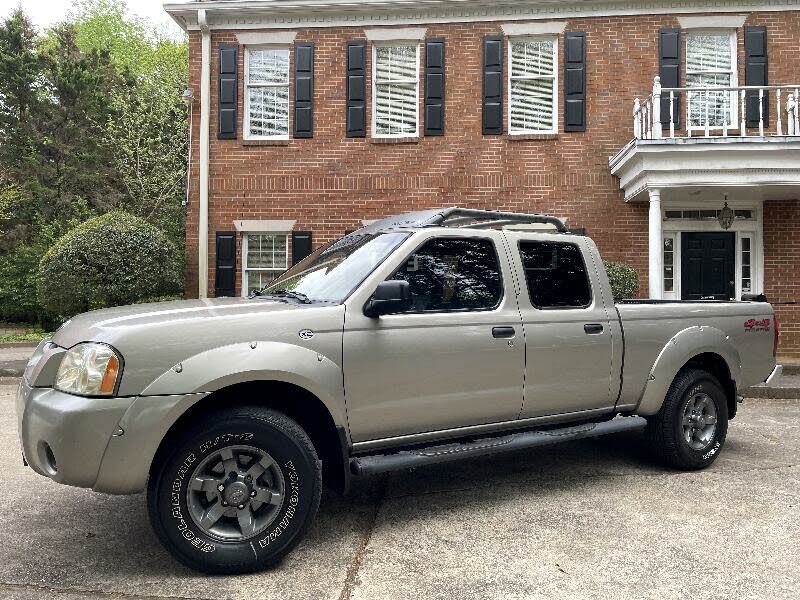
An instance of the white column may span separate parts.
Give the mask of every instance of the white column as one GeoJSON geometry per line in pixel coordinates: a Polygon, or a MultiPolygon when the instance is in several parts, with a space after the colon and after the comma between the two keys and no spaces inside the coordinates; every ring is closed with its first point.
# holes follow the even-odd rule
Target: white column
{"type": "Polygon", "coordinates": [[[210,70],[211,48],[210,31],[206,21],[206,11],[202,8],[198,13],[198,22],[201,28],[201,80],[200,93],[201,113],[200,117],[199,198],[198,239],[198,297],[202,299],[207,297],[208,293],[208,213],[209,191],[209,139],[211,91],[210,84],[210,70]]]}
{"type": "Polygon", "coordinates": [[[660,193],[660,189],[649,189],[649,297],[653,299],[662,299],[663,295],[663,266],[662,215],[660,193]]]}

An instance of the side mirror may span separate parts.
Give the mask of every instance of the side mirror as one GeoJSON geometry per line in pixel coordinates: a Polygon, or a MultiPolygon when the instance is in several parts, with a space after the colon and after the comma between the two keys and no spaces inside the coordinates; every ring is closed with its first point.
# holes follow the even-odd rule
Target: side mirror
{"type": "Polygon", "coordinates": [[[408,310],[413,306],[409,282],[401,280],[388,280],[379,284],[371,298],[369,299],[364,307],[364,313],[367,317],[376,318],[382,315],[401,312],[408,310]]]}

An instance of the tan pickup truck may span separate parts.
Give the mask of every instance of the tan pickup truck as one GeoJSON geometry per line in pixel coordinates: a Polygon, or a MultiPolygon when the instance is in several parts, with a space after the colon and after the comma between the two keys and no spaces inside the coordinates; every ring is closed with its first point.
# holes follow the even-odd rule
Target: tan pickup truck
{"type": "Polygon", "coordinates": [[[634,301],[615,304],[597,247],[588,237],[573,235],[555,217],[448,208],[387,218],[319,249],[253,296],[147,304],[95,311],[72,318],[35,351],[18,390],[17,411],[24,458],[35,471],[58,482],[121,495],[147,490],[150,521],[163,544],[181,562],[203,572],[224,573],[255,571],[279,560],[299,542],[317,513],[322,483],[345,492],[352,478],[640,428],[666,466],[695,470],[710,465],[723,449],[729,420],[737,414],[737,389],[775,378],[778,324],[767,302],[634,301]]]}

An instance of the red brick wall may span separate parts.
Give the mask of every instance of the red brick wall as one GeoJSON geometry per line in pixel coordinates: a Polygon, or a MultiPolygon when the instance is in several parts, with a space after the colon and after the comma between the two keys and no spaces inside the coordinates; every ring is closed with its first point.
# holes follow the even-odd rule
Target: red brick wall
{"type": "MultiPolygon", "coordinates": [[[[634,264],[641,276],[641,295],[647,294],[647,203],[625,203],[617,180],[609,174],[608,159],[632,138],[632,99],[648,95],[658,68],[658,32],[661,27],[679,27],[677,18],[671,15],[567,19],[566,30],[587,32],[587,132],[563,133],[563,106],[558,106],[561,131],[556,139],[515,140],[507,135],[485,136],[481,133],[482,37],[502,34],[500,22],[480,23],[428,24],[426,36],[446,39],[446,134],[441,137],[421,137],[417,143],[379,143],[369,138],[345,139],[345,42],[364,38],[363,27],[298,29],[296,40],[316,43],[314,139],[294,139],[283,145],[248,145],[241,137],[243,85],[239,85],[239,140],[216,140],[217,50],[219,43],[235,43],[235,32],[212,32],[212,90],[209,243],[209,291],[214,292],[214,232],[233,229],[235,219],[297,219],[296,229],[313,231],[316,246],[361,225],[361,221],[415,209],[449,205],[552,213],[566,219],[570,226],[586,228],[606,258],[634,264]]],[[[747,25],[767,25],[771,84],[797,80],[796,53],[800,43],[800,12],[751,13],[747,25]]],[[[196,104],[193,122],[195,164],[187,218],[187,294],[197,294],[197,170],[200,103],[196,104]]],[[[199,97],[200,61],[200,33],[190,33],[190,85],[199,97]]],[[[563,34],[559,41],[559,105],[563,104],[563,34]]],[[[740,82],[744,82],[743,31],[738,31],[740,82]]],[[[368,45],[367,87],[370,91],[371,55],[368,45]]],[[[244,70],[240,51],[240,79],[244,70]]]]}
{"type": "Polygon", "coordinates": [[[765,293],[774,306],[780,322],[780,336],[779,355],[789,357],[800,358],[800,276],[800,230],[797,225],[800,221],[800,201],[764,201],[764,249],[765,293]]]}

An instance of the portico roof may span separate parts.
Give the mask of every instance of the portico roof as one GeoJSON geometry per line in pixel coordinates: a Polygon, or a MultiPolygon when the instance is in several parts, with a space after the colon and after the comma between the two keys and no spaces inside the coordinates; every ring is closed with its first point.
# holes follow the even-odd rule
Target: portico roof
{"type": "Polygon", "coordinates": [[[800,199],[800,136],[741,137],[730,136],[713,138],[700,138],[634,139],[608,160],[612,175],[618,176],[626,201],[647,200],[649,189],[659,189],[666,200],[674,189],[684,194],[687,189],[712,187],[739,188],[741,192],[758,199],[800,199]]]}

